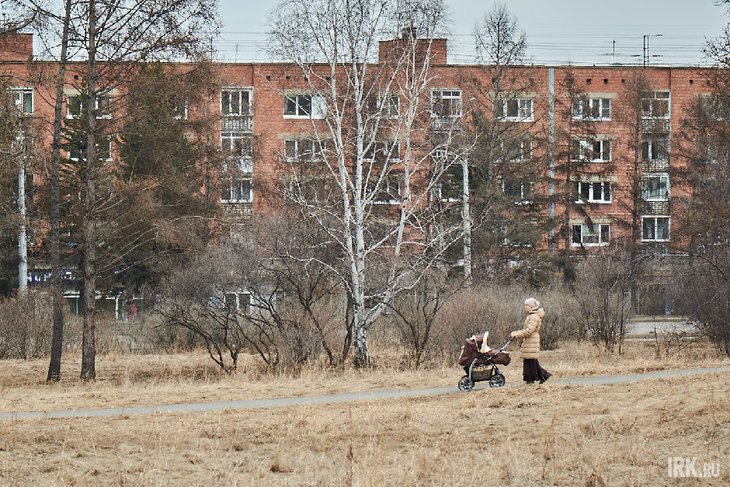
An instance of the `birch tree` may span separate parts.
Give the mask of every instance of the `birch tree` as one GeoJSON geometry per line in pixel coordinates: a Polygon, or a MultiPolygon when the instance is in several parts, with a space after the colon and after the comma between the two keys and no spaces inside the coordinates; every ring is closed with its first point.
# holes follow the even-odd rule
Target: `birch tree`
{"type": "MultiPolygon", "coordinates": [[[[453,164],[454,158],[434,160],[428,134],[431,128],[430,91],[434,78],[431,62],[434,38],[441,33],[445,18],[444,4],[439,0],[287,0],[276,6],[270,31],[271,52],[278,58],[292,62],[303,75],[302,94],[283,93],[287,111],[308,115],[320,179],[304,177],[300,171],[291,171],[286,193],[305,214],[326,230],[330,244],[340,259],[336,270],[345,287],[351,313],[348,329],[352,335],[355,367],[369,365],[368,330],[396,294],[415,285],[423,270],[437,263],[445,250],[444,242],[452,242],[460,233],[460,228],[442,224],[438,208],[430,203],[431,192],[440,176],[453,164]],[[328,203],[317,201],[318,192],[328,203]],[[379,40],[391,40],[380,46],[379,40]]],[[[456,122],[462,108],[454,106],[447,122],[456,122]]]]}

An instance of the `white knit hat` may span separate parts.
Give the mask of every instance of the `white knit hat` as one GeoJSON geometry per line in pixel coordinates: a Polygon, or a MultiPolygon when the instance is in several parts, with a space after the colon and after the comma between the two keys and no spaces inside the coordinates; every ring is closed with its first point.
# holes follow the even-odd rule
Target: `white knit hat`
{"type": "Polygon", "coordinates": [[[531,298],[527,298],[524,302],[524,304],[528,306],[532,309],[535,309],[540,307],[540,305],[539,301],[534,298],[530,297],[531,298]]]}

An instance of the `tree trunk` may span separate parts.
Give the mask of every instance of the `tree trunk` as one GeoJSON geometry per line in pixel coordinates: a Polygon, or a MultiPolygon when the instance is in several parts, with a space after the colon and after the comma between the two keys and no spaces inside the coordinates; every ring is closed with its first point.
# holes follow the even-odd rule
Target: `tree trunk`
{"type": "Polygon", "coordinates": [[[96,151],[96,124],[97,74],[95,61],[96,49],[96,23],[95,0],[90,0],[89,5],[89,15],[88,28],[89,48],[88,71],[86,101],[86,123],[87,127],[86,146],[85,196],[83,231],[84,237],[84,259],[83,272],[84,284],[83,301],[84,309],[82,347],[82,359],[81,380],[95,380],[95,318],[96,278],[96,217],[95,213],[96,199],[96,151]]]}
{"type": "Polygon", "coordinates": [[[62,306],[63,301],[61,272],[59,227],[60,223],[60,152],[62,140],[62,108],[67,57],[68,37],[71,9],[71,0],[66,0],[65,5],[58,78],[56,86],[56,94],[54,118],[54,128],[52,148],[50,190],[50,200],[51,213],[50,218],[52,310],[52,330],[51,355],[47,377],[47,381],[61,381],[61,367],[64,321],[62,306]]]}
{"type": "Polygon", "coordinates": [[[470,202],[469,195],[470,191],[469,170],[469,165],[466,159],[461,159],[462,175],[462,208],[463,238],[463,260],[464,278],[467,285],[471,284],[472,272],[472,223],[470,202]]]}

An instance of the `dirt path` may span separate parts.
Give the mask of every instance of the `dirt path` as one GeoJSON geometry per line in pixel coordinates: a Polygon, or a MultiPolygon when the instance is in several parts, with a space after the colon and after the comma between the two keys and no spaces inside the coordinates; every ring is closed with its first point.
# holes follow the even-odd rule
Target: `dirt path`
{"type": "MultiPolygon", "coordinates": [[[[331,395],[246,400],[224,401],[200,403],[181,403],[177,404],[114,408],[63,410],[40,412],[8,412],[0,413],[0,420],[16,420],[62,418],[107,417],[142,414],[159,414],[185,412],[209,412],[230,409],[255,409],[284,407],[302,405],[315,405],[334,404],[361,401],[430,396],[446,394],[465,394],[458,391],[455,383],[454,386],[423,389],[378,390],[335,394],[331,395]]],[[[718,367],[714,368],[704,368],[665,370],[639,374],[600,376],[572,377],[550,380],[550,384],[596,385],[608,385],[621,384],[650,379],[672,378],[714,373],[730,373],[730,367],[718,367]]],[[[489,388],[485,383],[478,383],[476,389],[489,388]]],[[[522,384],[508,384],[507,387],[516,387],[522,384]]]]}

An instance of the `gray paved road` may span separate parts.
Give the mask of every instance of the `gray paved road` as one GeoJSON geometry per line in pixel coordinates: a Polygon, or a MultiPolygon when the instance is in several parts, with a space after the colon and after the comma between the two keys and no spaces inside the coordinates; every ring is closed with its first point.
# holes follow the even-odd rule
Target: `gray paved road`
{"type": "MultiPolygon", "coordinates": [[[[64,410],[41,412],[8,412],[0,413],[0,420],[17,420],[67,418],[102,417],[143,414],[159,414],[185,412],[209,412],[230,409],[255,409],[285,407],[289,406],[333,404],[362,401],[431,396],[447,394],[465,394],[458,391],[455,386],[421,389],[378,390],[328,395],[267,399],[242,400],[199,403],[182,403],[178,404],[115,408],[64,410]]],[[[551,380],[555,384],[596,385],[621,384],[650,379],[669,378],[715,373],[730,373],[729,367],[684,369],[660,371],[638,374],[607,376],[574,377],[551,380]]],[[[479,383],[477,389],[488,387],[479,383]]],[[[507,384],[513,387],[517,384],[507,384]]]]}

